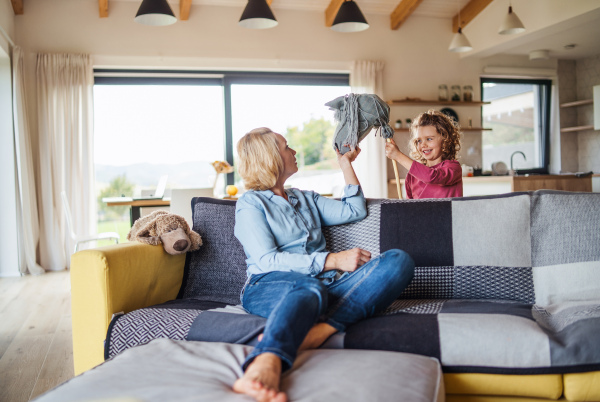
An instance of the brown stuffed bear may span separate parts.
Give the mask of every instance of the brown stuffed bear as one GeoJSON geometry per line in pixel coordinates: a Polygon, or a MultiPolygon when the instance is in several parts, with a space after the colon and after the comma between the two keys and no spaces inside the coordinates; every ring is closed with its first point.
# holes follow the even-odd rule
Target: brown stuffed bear
{"type": "Polygon", "coordinates": [[[158,210],[136,220],[127,237],[130,242],[134,240],[151,245],[157,245],[162,243],[166,252],[172,255],[182,254],[188,251],[197,251],[202,244],[202,240],[199,234],[191,230],[188,224],[184,218],[178,215],[169,213],[162,210],[158,210]]]}

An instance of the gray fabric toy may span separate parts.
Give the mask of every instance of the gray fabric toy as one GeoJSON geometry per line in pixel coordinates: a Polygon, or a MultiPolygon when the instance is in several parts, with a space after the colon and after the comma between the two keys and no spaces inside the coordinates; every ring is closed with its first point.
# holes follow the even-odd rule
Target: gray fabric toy
{"type": "Polygon", "coordinates": [[[328,102],[324,105],[335,111],[334,119],[338,122],[334,136],[333,144],[333,148],[339,150],[341,154],[344,154],[357,145],[374,128],[378,129],[381,136],[387,139],[393,137],[394,131],[389,124],[389,117],[390,107],[380,98],[374,94],[357,94],[351,93],[328,102]]]}

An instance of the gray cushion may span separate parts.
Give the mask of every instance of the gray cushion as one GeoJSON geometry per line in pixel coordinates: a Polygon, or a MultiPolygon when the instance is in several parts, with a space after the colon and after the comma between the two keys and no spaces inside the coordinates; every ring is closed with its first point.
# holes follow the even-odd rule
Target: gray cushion
{"type": "Polygon", "coordinates": [[[246,279],[246,271],[245,254],[242,246],[234,235],[235,213],[235,201],[197,197],[192,200],[193,218],[193,230],[200,234],[204,243],[198,251],[188,253],[186,260],[185,271],[179,298],[192,298],[205,301],[212,301],[230,304],[240,304],[240,293],[246,279]]]}
{"type": "MultiPolygon", "coordinates": [[[[248,346],[217,343],[177,341],[165,339],[157,339],[148,344],[130,349],[112,359],[41,396],[38,402],[97,400],[112,398],[128,398],[150,402],[190,400],[201,401],[250,401],[248,397],[234,393],[231,388],[236,379],[242,375],[241,364],[253,348],[248,346]]],[[[421,356],[394,352],[355,350],[316,350],[300,353],[293,368],[283,376],[281,387],[291,401],[398,401],[410,402],[444,401],[443,377],[438,360],[421,356]]]]}

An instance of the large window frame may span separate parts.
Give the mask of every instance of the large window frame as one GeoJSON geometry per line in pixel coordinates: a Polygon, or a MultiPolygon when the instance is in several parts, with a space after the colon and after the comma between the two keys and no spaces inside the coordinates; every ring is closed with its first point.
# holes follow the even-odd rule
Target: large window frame
{"type": "MultiPolygon", "coordinates": [[[[537,126],[539,134],[539,147],[541,166],[536,168],[518,169],[518,174],[548,174],[549,170],[550,156],[550,122],[551,100],[551,93],[552,81],[545,79],[530,79],[481,77],[481,87],[482,101],[484,97],[484,84],[490,83],[499,84],[527,84],[536,85],[538,89],[537,100],[539,107],[535,122],[537,126]]],[[[492,135],[494,133],[484,132],[483,135],[492,135]]],[[[482,108],[482,122],[484,122],[483,112],[482,108]]]]}
{"type": "MultiPolygon", "coordinates": [[[[234,151],[233,134],[232,95],[231,89],[232,85],[241,84],[266,85],[312,85],[335,86],[349,86],[349,73],[314,73],[292,72],[261,72],[239,71],[207,71],[151,70],[110,69],[94,68],[95,85],[217,85],[223,87],[223,103],[225,123],[225,142],[224,147],[225,151],[224,160],[233,165],[234,151]]],[[[229,173],[226,178],[226,184],[234,184],[234,173],[229,173]]]]}

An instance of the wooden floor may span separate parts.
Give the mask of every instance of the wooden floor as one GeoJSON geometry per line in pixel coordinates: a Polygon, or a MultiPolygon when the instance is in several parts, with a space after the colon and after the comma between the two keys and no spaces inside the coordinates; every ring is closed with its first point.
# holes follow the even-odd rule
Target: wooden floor
{"type": "Polygon", "coordinates": [[[31,275],[15,278],[0,278],[0,402],[17,402],[30,400],[73,377],[73,367],[69,272],[63,271],[36,276],[31,275]]]}

